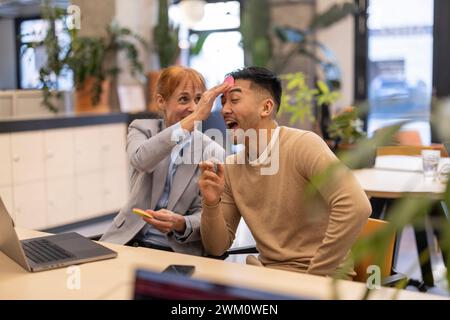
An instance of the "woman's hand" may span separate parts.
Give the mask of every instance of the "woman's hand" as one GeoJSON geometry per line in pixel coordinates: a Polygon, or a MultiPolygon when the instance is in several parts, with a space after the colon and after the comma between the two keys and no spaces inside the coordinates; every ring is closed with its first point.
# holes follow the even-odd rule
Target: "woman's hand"
{"type": "Polygon", "coordinates": [[[212,88],[204,92],[199,102],[198,102],[196,110],[191,114],[185,118],[180,122],[183,129],[190,131],[194,130],[194,121],[203,121],[207,119],[210,115],[215,99],[221,94],[223,94],[227,91],[232,87],[229,83],[225,82],[212,88]]]}
{"type": "Polygon", "coordinates": [[[154,227],[159,231],[166,234],[172,231],[183,234],[186,229],[186,225],[184,216],[175,213],[169,210],[165,209],[161,209],[157,211],[149,210],[145,210],[154,217],[152,218],[148,218],[144,217],[143,219],[148,223],[154,227]]]}

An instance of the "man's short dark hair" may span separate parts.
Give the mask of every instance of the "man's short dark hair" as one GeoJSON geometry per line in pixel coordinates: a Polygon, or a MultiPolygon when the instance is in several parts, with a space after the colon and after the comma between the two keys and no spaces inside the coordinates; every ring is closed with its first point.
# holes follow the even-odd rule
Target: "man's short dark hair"
{"type": "Polygon", "coordinates": [[[248,80],[260,87],[268,91],[271,95],[275,101],[276,107],[276,111],[278,112],[280,106],[281,100],[282,89],[280,80],[275,73],[265,68],[252,66],[239,69],[228,74],[236,80],[248,80]]]}

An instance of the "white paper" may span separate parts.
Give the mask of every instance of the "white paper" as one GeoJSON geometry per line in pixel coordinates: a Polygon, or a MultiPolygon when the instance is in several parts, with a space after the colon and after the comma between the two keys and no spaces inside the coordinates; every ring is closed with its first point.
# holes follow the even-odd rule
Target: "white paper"
{"type": "Polygon", "coordinates": [[[421,156],[411,156],[391,155],[386,156],[377,156],[375,160],[375,168],[380,169],[398,170],[409,171],[423,171],[422,158],[421,156]]]}
{"type": "Polygon", "coordinates": [[[120,105],[120,110],[125,113],[129,113],[145,111],[146,108],[144,92],[142,86],[138,85],[128,85],[124,86],[118,86],[118,93],[120,105]]]}

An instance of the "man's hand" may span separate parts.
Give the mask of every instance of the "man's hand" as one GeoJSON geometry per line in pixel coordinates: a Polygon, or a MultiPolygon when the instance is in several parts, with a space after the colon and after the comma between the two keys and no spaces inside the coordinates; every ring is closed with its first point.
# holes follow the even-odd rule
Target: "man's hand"
{"type": "Polygon", "coordinates": [[[224,189],[224,165],[219,163],[216,164],[217,168],[217,174],[214,170],[214,164],[210,161],[207,161],[200,163],[199,168],[200,166],[201,174],[199,180],[199,187],[205,204],[213,206],[219,202],[221,196],[224,189]]]}
{"type": "Polygon", "coordinates": [[[169,210],[161,209],[157,211],[149,210],[145,210],[153,216],[153,219],[144,217],[143,219],[154,227],[162,233],[166,234],[172,231],[175,231],[182,234],[186,231],[186,225],[184,217],[169,210]]]}

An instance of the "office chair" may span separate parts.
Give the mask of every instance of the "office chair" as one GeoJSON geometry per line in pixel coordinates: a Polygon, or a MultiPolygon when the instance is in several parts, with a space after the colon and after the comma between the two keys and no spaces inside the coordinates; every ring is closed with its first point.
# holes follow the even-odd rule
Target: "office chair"
{"type": "Polygon", "coordinates": [[[394,136],[394,142],[398,145],[418,146],[422,145],[422,143],[420,135],[418,131],[416,130],[401,130],[403,131],[398,131],[394,136]]]}
{"type": "MultiPolygon", "coordinates": [[[[394,286],[401,281],[408,281],[406,275],[398,273],[394,270],[394,250],[396,243],[396,234],[394,233],[390,236],[387,249],[381,265],[379,265],[382,279],[381,284],[384,286],[394,286]]],[[[367,271],[370,266],[375,264],[373,252],[367,252],[367,254],[362,260],[355,264],[354,268],[356,275],[353,280],[360,282],[366,282],[368,275],[367,271]]],[[[387,227],[388,222],[376,219],[369,218],[367,223],[359,235],[356,241],[366,238],[387,227]]]]}
{"type": "MultiPolygon", "coordinates": [[[[407,285],[412,285],[418,287],[420,291],[425,291],[425,289],[421,283],[407,279],[406,275],[398,273],[394,270],[394,250],[396,242],[396,234],[393,234],[389,240],[389,244],[387,253],[380,268],[382,279],[382,286],[394,286],[401,281],[407,281],[407,285]]],[[[358,240],[362,239],[371,235],[387,226],[387,222],[381,220],[369,218],[367,223],[359,235],[358,240]]],[[[367,256],[354,267],[356,274],[355,278],[353,280],[361,282],[366,282],[368,274],[367,273],[367,268],[375,263],[373,257],[367,256]]],[[[211,256],[211,258],[224,260],[231,255],[236,254],[254,254],[259,253],[254,245],[239,247],[229,249],[226,253],[221,256],[211,256]]]]}

